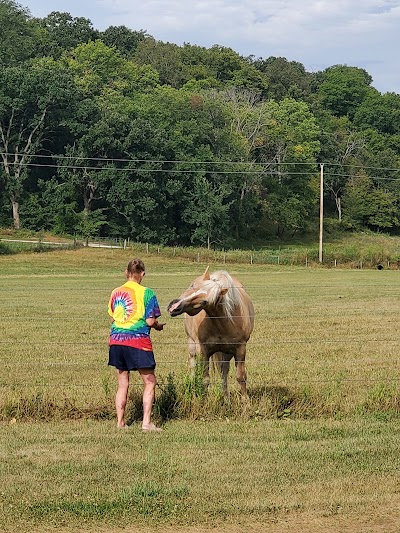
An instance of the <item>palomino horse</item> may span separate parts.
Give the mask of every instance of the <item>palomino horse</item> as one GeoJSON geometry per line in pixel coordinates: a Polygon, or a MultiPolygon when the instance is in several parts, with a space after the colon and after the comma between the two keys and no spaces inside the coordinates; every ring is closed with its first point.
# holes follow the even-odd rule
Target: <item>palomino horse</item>
{"type": "Polygon", "coordinates": [[[227,382],[229,370],[230,360],[234,356],[236,368],[236,378],[241,387],[242,396],[247,396],[245,363],[246,347],[254,326],[254,310],[252,302],[241,283],[227,272],[222,270],[210,274],[207,266],[205,273],[193,281],[188,289],[178,298],[170,302],[168,309],[169,314],[173,317],[186,313],[185,318],[185,329],[188,337],[189,357],[189,368],[194,371],[196,354],[201,354],[203,366],[205,384],[209,385],[209,358],[215,354],[214,359],[219,367],[223,378],[223,392],[227,396],[227,382]]]}

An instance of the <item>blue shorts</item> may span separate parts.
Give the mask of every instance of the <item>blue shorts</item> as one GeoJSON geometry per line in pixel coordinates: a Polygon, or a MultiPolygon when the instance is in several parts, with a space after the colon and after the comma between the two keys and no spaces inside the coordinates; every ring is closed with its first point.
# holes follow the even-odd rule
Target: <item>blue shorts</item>
{"type": "Polygon", "coordinates": [[[146,351],[128,346],[118,345],[111,345],[109,348],[109,360],[108,364],[117,368],[117,369],[127,371],[143,369],[155,369],[156,365],[153,351],[146,351]]]}

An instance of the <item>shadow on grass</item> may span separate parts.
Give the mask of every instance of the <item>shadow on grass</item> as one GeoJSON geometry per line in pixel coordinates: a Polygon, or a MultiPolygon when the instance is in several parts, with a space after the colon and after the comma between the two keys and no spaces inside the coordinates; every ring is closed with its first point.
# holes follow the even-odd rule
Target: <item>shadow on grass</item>
{"type": "Polygon", "coordinates": [[[295,392],[287,387],[283,386],[273,386],[263,385],[261,386],[253,387],[248,390],[248,395],[251,403],[262,408],[268,407],[267,409],[271,415],[280,418],[286,417],[292,415],[292,407],[297,399],[295,392]]]}

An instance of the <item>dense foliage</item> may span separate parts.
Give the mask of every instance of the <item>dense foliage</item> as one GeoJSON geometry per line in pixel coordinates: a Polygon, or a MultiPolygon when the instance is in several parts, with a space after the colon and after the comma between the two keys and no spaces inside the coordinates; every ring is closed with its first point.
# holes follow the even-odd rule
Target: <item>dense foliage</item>
{"type": "Polygon", "coordinates": [[[12,0],[0,0],[0,185],[0,225],[91,236],[116,236],[162,244],[230,245],[239,240],[250,242],[255,236],[286,236],[315,230],[318,224],[320,163],[324,163],[325,211],[331,225],[354,229],[365,228],[396,233],[400,226],[399,184],[397,178],[400,167],[400,95],[393,93],[382,94],[373,88],[371,76],[363,69],[339,64],[317,73],[308,73],[302,64],[279,57],[265,58],[243,57],[231,49],[219,46],[207,48],[189,44],[182,46],[161,42],[150,35],[121,26],[97,31],[89,20],[56,11],[41,19],[32,18],[28,10],[12,0]]]}

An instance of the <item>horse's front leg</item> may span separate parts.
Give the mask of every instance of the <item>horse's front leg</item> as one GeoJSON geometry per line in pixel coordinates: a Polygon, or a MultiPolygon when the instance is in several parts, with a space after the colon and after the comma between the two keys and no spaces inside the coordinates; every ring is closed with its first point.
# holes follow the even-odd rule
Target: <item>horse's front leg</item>
{"type": "Polygon", "coordinates": [[[238,347],[235,356],[236,374],[236,378],[241,388],[242,397],[247,398],[247,384],[246,386],[247,376],[245,366],[246,346],[247,345],[243,344],[238,347]]]}
{"type": "Polygon", "coordinates": [[[208,389],[210,382],[209,361],[210,356],[209,356],[203,348],[201,353],[201,357],[203,374],[203,383],[206,390],[208,389]]]}
{"type": "Polygon", "coordinates": [[[193,380],[196,373],[196,365],[201,365],[201,369],[200,367],[199,370],[202,374],[203,378],[203,383],[206,390],[209,385],[210,381],[209,370],[209,356],[205,355],[205,350],[201,347],[199,343],[189,337],[188,343],[189,352],[188,361],[189,371],[193,380]]]}
{"type": "Polygon", "coordinates": [[[230,365],[230,360],[232,356],[229,354],[225,353],[221,352],[223,353],[220,353],[220,370],[222,378],[222,391],[225,399],[229,398],[228,397],[228,377],[230,365]]]}
{"type": "Polygon", "coordinates": [[[190,338],[188,340],[188,353],[189,351],[188,358],[188,363],[189,371],[191,376],[194,377],[195,372],[196,360],[196,344],[194,340],[190,338]]]}

